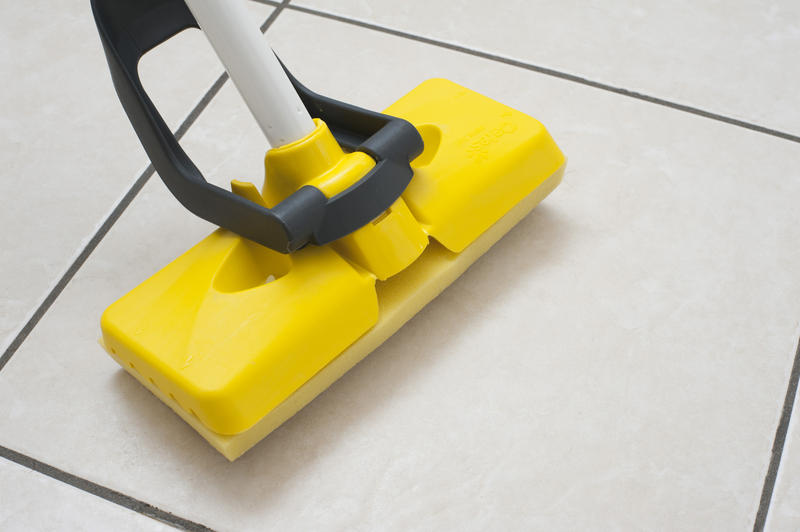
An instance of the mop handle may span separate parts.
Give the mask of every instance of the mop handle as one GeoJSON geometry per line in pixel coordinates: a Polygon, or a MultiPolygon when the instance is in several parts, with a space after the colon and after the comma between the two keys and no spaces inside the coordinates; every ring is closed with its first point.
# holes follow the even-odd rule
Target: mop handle
{"type": "Polygon", "coordinates": [[[215,51],[271,146],[277,148],[305,137],[315,129],[315,125],[292,84],[262,34],[252,22],[245,6],[245,0],[186,0],[186,4],[215,51]]]}

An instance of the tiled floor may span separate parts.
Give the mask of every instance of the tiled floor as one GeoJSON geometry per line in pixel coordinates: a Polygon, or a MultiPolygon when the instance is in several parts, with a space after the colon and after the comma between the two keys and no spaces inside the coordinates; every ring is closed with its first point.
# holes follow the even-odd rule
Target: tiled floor
{"type": "MultiPolygon", "coordinates": [[[[85,2],[18,4],[3,18],[1,36],[26,54],[0,56],[3,79],[14,79],[0,108],[4,186],[1,341],[5,343],[0,380],[0,452],[0,521],[1,529],[138,529],[164,526],[140,513],[186,528],[229,530],[584,529],[800,529],[800,423],[790,415],[798,379],[793,367],[800,326],[800,142],[799,85],[800,15],[795,2],[755,3],[599,3],[581,8],[558,2],[419,2],[294,0],[286,6],[252,5],[254,24],[273,18],[266,35],[286,63],[312,89],[379,110],[428,77],[447,77],[541,119],[570,159],[563,185],[418,317],[303,411],[237,462],[229,464],[171,412],[118,368],[97,345],[99,315],[107,305],[208,232],[212,227],[184,212],[157,178],[147,180],[146,161],[113,93],[85,2]],[[46,11],[48,26],[36,25],[46,11]]],[[[205,174],[220,185],[235,177],[260,181],[264,142],[229,82],[202,97],[222,72],[201,35],[194,31],[144,60],[144,78],[175,129],[184,122],[182,144],[205,174]]]]}

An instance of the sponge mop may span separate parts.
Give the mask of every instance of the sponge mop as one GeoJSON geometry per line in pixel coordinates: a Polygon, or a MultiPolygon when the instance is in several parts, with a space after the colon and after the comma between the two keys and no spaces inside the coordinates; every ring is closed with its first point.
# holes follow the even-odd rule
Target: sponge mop
{"type": "Polygon", "coordinates": [[[107,308],[101,320],[104,348],[122,366],[230,460],[234,460],[293,415],[390,336],[452,282],[560,183],[566,160],[544,127],[535,119],[444,79],[427,80],[380,114],[313,94],[285,71],[256,31],[247,33],[241,3],[210,0],[93,0],[94,13],[120,98],[160,176],[184,206],[222,227],[107,308]],[[266,178],[261,192],[251,184],[234,181],[230,192],[209,185],[176,143],[139,84],[129,38],[139,54],[199,21],[272,145],[265,158],[266,178]]]}

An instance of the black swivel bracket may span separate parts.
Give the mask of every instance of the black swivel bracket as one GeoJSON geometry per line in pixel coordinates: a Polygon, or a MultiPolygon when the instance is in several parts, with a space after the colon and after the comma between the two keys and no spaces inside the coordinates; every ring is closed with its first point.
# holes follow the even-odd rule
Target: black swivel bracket
{"type": "Polygon", "coordinates": [[[375,166],[358,181],[330,199],[314,186],[303,186],[272,208],[267,208],[208,182],[181,147],[142,86],[137,69],[140,58],[147,52],[187,28],[197,28],[198,24],[183,0],[91,0],[92,9],[108,62],[114,86],[124,109],[155,169],[174,196],[189,210],[198,216],[276,251],[290,253],[309,243],[322,245],[342,237],[367,224],[391,206],[403,192],[414,175],[409,163],[423,151],[423,141],[417,130],[408,121],[347,104],[312,92],[286,71],[301,100],[311,116],[323,120],[344,150],[365,152],[376,161],[375,166]]]}

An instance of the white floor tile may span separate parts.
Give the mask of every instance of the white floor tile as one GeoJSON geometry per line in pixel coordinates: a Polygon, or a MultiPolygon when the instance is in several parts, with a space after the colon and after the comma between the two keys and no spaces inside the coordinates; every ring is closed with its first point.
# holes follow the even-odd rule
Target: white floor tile
{"type": "Polygon", "coordinates": [[[790,423],[769,511],[767,516],[766,529],[773,532],[791,531],[795,532],[800,530],[800,396],[796,396],[790,423]]]}
{"type": "MultiPolygon", "coordinates": [[[[213,528],[235,530],[373,529],[637,529],[726,530],[752,527],[798,333],[800,248],[786,243],[800,241],[798,144],[527,71],[286,10],[270,31],[271,40],[289,67],[314,90],[378,109],[430,76],[448,77],[538,117],[547,125],[570,159],[564,184],[437,300],[315,402],[238,461],[230,464],[106,356],[97,345],[99,315],[107,305],[201,237],[210,227],[182,210],[158,180],[150,181],[0,375],[0,443],[213,528]]],[[[228,85],[182,142],[204,172],[218,184],[229,178],[260,178],[263,141],[228,85]]]]}
{"type": "Polygon", "coordinates": [[[800,134],[800,99],[797,89],[800,79],[800,3],[792,0],[778,0],[766,3],[741,0],[722,2],[716,0],[656,2],[631,2],[627,1],[579,2],[514,0],[510,1],[464,0],[458,2],[417,0],[399,2],[388,0],[293,0],[293,4],[313,8],[527,62],[707,110],[794,134],[800,134]]]}
{"type": "Polygon", "coordinates": [[[130,531],[165,531],[174,529],[164,524],[119,506],[100,498],[4,459],[0,459],[0,530],[7,532],[18,532],[81,531],[110,530],[121,532],[130,531]]]}
{"type": "MultiPolygon", "coordinates": [[[[146,158],[114,92],[88,0],[56,3],[37,1],[8,4],[0,18],[0,78],[4,80],[0,111],[0,195],[3,199],[0,217],[0,336],[1,353],[96,229],[146,166],[146,158]]],[[[168,123],[175,129],[223,70],[201,32],[190,29],[145,56],[141,64],[142,79],[168,123]]],[[[270,6],[252,4],[253,24],[261,24],[273,10],[270,6]]]]}

